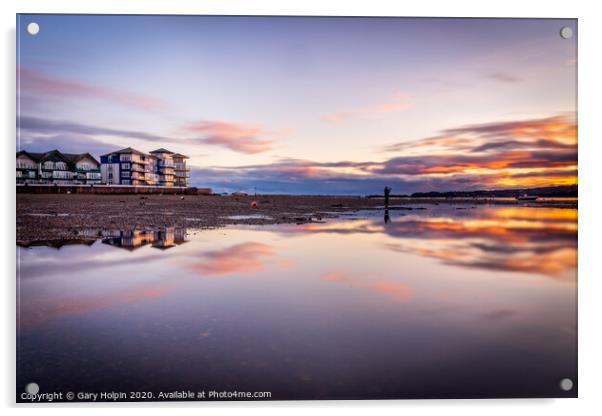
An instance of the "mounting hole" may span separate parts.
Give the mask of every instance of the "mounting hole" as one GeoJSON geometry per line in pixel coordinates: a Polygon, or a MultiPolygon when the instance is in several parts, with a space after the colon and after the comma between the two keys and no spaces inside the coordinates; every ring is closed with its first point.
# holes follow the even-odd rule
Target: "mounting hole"
{"type": "Polygon", "coordinates": [[[25,387],[26,394],[27,393],[33,395],[37,394],[39,391],[39,385],[36,383],[31,382],[33,383],[28,383],[25,387]]]}
{"type": "Polygon", "coordinates": [[[34,22],[30,22],[27,26],[27,32],[31,35],[37,35],[39,32],[40,28],[38,23],[34,22]]]}
{"type": "Polygon", "coordinates": [[[574,385],[572,380],[569,378],[565,378],[560,381],[560,388],[564,391],[568,391],[572,390],[573,386],[574,385]]]}
{"type": "Polygon", "coordinates": [[[573,31],[571,27],[565,26],[566,27],[562,27],[560,31],[560,36],[564,39],[569,39],[573,37],[573,31]]]}

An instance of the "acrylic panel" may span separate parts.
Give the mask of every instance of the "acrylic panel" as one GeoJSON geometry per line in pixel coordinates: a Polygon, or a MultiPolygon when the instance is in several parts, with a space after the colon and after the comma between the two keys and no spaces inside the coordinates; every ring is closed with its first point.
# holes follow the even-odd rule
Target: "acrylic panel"
{"type": "Polygon", "coordinates": [[[93,15],[23,14],[17,16],[17,99],[16,192],[17,296],[16,401],[22,402],[508,398],[577,397],[577,19],[93,15]]]}

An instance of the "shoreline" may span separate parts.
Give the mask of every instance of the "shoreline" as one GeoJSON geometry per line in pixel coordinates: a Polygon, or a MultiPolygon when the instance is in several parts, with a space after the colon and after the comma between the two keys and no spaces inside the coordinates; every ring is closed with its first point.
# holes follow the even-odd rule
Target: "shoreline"
{"type": "MultiPolygon", "coordinates": [[[[384,198],[370,198],[359,196],[298,196],[268,195],[246,196],[166,195],[39,194],[16,194],[16,244],[27,246],[42,241],[94,240],[102,236],[90,234],[90,230],[123,230],[171,228],[209,229],[233,225],[303,224],[338,217],[342,214],[364,210],[383,210],[384,198]],[[258,202],[256,208],[250,205],[254,201],[258,202]]],[[[423,205],[428,210],[428,205],[492,205],[525,206],[525,203],[507,198],[423,198],[391,197],[389,210],[414,210],[416,205],[423,205]]],[[[531,203],[527,206],[577,209],[578,199],[543,198],[539,201],[531,203]]]]}

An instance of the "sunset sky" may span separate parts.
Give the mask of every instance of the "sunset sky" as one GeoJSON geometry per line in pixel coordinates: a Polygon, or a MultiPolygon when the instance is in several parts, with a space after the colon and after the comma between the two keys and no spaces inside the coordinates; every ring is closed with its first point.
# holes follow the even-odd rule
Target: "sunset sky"
{"type": "Polygon", "coordinates": [[[146,152],[162,147],[191,156],[192,185],[210,187],[218,191],[253,191],[272,193],[366,194],[380,192],[386,184],[396,193],[438,190],[461,190],[577,184],[576,69],[576,20],[356,18],[24,15],[18,16],[18,150],[88,152],[95,156],[129,146],[146,152]],[[31,20],[40,24],[40,32],[32,37],[24,29],[31,20]],[[575,37],[563,40],[558,33],[563,26],[572,27],[575,37]]]}

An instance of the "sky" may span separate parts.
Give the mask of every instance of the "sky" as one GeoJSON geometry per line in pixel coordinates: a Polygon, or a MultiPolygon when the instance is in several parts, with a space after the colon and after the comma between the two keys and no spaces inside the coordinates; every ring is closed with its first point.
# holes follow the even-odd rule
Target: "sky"
{"type": "Polygon", "coordinates": [[[577,28],[575,19],[488,19],[172,16],[24,15],[17,16],[18,150],[45,151],[56,148],[67,153],[88,152],[95,156],[130,146],[145,152],[162,147],[190,156],[192,186],[211,187],[218,192],[246,191],[299,194],[379,194],[387,184],[395,193],[532,187],[577,184],[577,145],[576,102],[577,28]],[[558,33],[564,25],[573,28],[574,38],[564,40],[558,33]],[[32,21],[41,26],[38,35],[29,35],[25,27],[32,21]]]}

